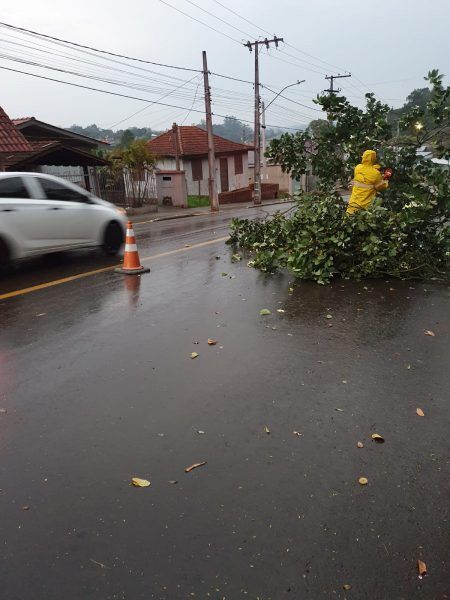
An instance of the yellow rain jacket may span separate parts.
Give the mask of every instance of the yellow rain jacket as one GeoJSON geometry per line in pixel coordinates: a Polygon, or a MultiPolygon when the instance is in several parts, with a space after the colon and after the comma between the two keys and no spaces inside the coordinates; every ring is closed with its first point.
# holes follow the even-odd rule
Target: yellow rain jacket
{"type": "Polygon", "coordinates": [[[380,165],[376,164],[376,152],[372,150],[367,150],[363,153],[362,162],[355,167],[352,193],[348,204],[347,213],[352,214],[362,209],[367,209],[375,198],[377,191],[386,189],[389,185],[387,181],[383,180],[380,170],[380,165]]]}

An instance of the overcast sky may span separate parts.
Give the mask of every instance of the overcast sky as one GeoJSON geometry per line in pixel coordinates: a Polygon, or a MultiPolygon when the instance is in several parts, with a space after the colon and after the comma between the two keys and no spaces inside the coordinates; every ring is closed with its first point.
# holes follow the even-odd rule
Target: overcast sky
{"type": "MultiPolygon", "coordinates": [[[[207,14],[186,0],[166,0],[187,16],[156,0],[81,0],[69,2],[65,0],[0,0],[0,15],[3,22],[101,49],[166,64],[201,69],[201,50],[207,50],[210,71],[253,81],[254,58],[240,42],[266,35],[266,30],[284,38],[288,45],[260,53],[261,82],[276,91],[297,80],[306,79],[306,83],[285,92],[291,100],[280,99],[267,110],[267,124],[294,127],[320,116],[310,99],[327,86],[324,75],[349,70],[353,76],[337,83],[353,102],[361,104],[361,95],[370,89],[392,106],[401,106],[411,89],[425,86],[423,77],[430,68],[437,68],[450,77],[450,0],[380,0],[376,2],[345,0],[222,0],[222,4],[252,23],[247,22],[212,0],[192,0],[211,14],[207,14]],[[233,39],[192,20],[188,15],[200,20],[233,39]],[[238,28],[241,32],[216,19],[212,14],[238,28]]],[[[0,27],[0,65],[145,99],[162,101],[180,108],[171,108],[133,100],[67,86],[0,69],[0,104],[11,117],[32,116],[61,126],[97,124],[103,127],[147,126],[162,130],[174,122],[189,124],[199,121],[203,107],[201,75],[195,72],[176,70],[120,60],[123,64],[106,60],[105,56],[81,53],[0,27]],[[11,57],[126,83],[127,88],[12,61],[11,57]]],[[[213,111],[252,121],[252,85],[211,76],[213,111]]],[[[274,94],[263,88],[263,95],[268,103],[274,94]]]]}

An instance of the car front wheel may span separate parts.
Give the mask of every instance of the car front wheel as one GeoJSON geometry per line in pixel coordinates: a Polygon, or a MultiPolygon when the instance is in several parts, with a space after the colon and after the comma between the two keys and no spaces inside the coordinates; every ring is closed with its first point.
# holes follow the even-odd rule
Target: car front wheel
{"type": "Polygon", "coordinates": [[[112,256],[118,253],[124,241],[124,235],[121,226],[116,222],[110,222],[107,226],[104,234],[103,249],[106,254],[112,256]]]}

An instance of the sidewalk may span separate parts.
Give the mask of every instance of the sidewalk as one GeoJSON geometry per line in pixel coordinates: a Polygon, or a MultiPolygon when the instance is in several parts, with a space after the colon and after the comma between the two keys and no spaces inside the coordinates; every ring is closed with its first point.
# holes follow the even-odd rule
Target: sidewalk
{"type": "MultiPolygon", "coordinates": [[[[145,213],[147,214],[134,215],[130,217],[134,224],[135,223],[154,221],[160,221],[215,214],[211,212],[209,207],[188,208],[184,209],[175,207],[165,206],[159,206],[157,212],[145,213]]],[[[225,212],[237,210],[256,208],[254,205],[245,203],[230,203],[220,207],[220,212],[225,212]]],[[[276,199],[262,201],[261,206],[269,206],[279,204],[287,204],[292,203],[292,200],[276,199]]]]}

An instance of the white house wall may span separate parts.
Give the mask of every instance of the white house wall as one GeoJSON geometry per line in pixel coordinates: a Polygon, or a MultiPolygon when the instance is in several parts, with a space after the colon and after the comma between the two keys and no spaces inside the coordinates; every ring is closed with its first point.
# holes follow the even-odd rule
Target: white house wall
{"type": "MultiPolygon", "coordinates": [[[[227,156],[228,168],[229,190],[247,187],[249,183],[248,168],[248,158],[247,154],[243,154],[243,173],[236,176],[234,166],[234,155],[227,156]]],[[[188,195],[199,195],[199,182],[192,179],[192,166],[191,161],[188,157],[187,159],[180,159],[180,168],[185,171],[186,182],[188,195]]],[[[202,172],[203,178],[200,182],[200,195],[208,196],[208,161],[205,157],[202,161],[202,172]]],[[[165,158],[157,161],[156,169],[164,170],[175,170],[176,165],[174,158],[165,158]]],[[[216,180],[218,192],[221,193],[220,168],[220,157],[216,157],[216,180]]]]}

